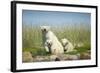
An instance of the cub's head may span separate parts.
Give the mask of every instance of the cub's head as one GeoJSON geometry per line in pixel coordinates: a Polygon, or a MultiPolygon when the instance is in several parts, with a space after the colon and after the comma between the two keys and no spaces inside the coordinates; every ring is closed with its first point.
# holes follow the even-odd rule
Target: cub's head
{"type": "Polygon", "coordinates": [[[63,46],[65,46],[70,42],[68,40],[64,38],[64,39],[61,40],[63,46]]]}
{"type": "Polygon", "coordinates": [[[48,47],[51,48],[52,45],[52,41],[51,40],[47,40],[46,42],[48,47]]]}

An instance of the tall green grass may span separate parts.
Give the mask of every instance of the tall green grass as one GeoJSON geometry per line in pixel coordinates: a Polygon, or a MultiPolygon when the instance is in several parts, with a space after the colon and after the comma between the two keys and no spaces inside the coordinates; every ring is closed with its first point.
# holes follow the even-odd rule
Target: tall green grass
{"type": "MultiPolygon", "coordinates": [[[[59,26],[61,27],[57,26],[51,26],[51,29],[58,38],[60,42],[62,38],[66,38],[73,44],[83,43],[85,45],[82,47],[87,47],[84,49],[89,49],[91,48],[90,41],[91,43],[90,39],[91,40],[90,36],[91,38],[91,32],[90,27],[85,26],[87,25],[81,24],[83,25],[74,25],[70,26],[64,25],[66,26],[59,26]]],[[[42,37],[42,33],[40,29],[40,26],[25,25],[23,25],[22,30],[22,42],[23,46],[22,44],[23,48],[23,51],[28,51],[32,52],[33,56],[40,55],[46,55],[45,50],[43,44],[42,37]]]]}

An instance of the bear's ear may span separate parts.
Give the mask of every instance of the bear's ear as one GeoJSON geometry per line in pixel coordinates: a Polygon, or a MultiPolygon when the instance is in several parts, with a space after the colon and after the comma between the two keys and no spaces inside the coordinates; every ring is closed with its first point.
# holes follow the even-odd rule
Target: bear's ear
{"type": "Polygon", "coordinates": [[[47,42],[51,45],[54,43],[50,40],[47,40],[47,42]]]}
{"type": "Polygon", "coordinates": [[[41,30],[42,29],[46,28],[44,29],[50,29],[50,26],[40,26],[41,30]]]}

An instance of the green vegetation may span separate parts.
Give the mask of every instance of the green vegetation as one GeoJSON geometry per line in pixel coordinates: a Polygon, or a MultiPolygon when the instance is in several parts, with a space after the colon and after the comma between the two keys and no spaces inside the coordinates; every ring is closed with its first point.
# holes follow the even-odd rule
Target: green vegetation
{"type": "MultiPolygon", "coordinates": [[[[77,26],[79,25],[72,25],[74,26],[69,26],[55,27],[56,26],[52,27],[54,26],[50,27],[53,29],[51,29],[55,34],[58,38],[60,41],[62,38],[66,38],[71,42],[72,42],[73,45],[76,44],[82,43],[84,45],[81,47],[76,47],[74,48],[78,51],[77,52],[75,51],[68,53],[65,54],[74,54],[86,52],[86,51],[91,49],[90,40],[91,38],[90,37],[91,35],[90,28],[85,25],[77,26]]],[[[48,55],[45,50],[42,41],[43,43],[42,38],[42,33],[40,29],[40,26],[34,26],[30,25],[32,26],[27,25],[23,25],[22,34],[23,51],[28,51],[32,53],[32,56],[43,55],[48,55]]]]}
{"type": "Polygon", "coordinates": [[[46,56],[47,54],[44,48],[40,49],[42,48],[25,48],[24,47],[23,52],[26,51],[27,51],[31,53],[33,57],[36,56],[46,56]]]}

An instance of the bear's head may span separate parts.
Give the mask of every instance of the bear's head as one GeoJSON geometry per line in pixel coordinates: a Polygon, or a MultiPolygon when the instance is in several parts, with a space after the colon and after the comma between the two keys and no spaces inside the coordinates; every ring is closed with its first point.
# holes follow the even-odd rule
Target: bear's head
{"type": "Polygon", "coordinates": [[[63,47],[64,47],[70,42],[65,38],[61,40],[63,47]]]}
{"type": "Polygon", "coordinates": [[[41,31],[44,33],[48,32],[50,30],[50,26],[41,26],[41,31]]]}

